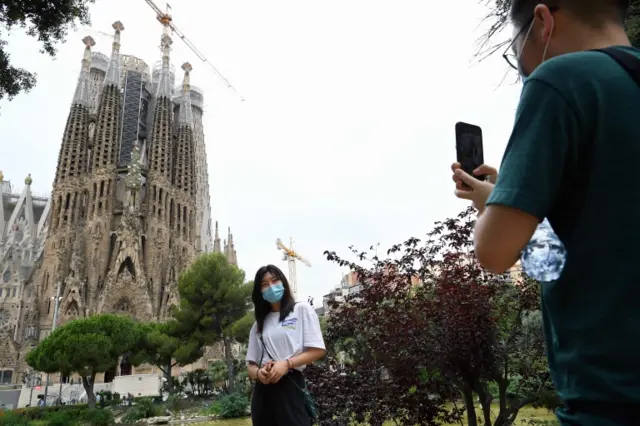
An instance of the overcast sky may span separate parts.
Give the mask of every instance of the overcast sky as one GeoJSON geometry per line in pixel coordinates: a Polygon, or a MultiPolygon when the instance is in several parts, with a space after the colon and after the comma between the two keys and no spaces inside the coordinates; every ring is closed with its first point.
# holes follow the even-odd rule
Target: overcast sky
{"type": "MultiPolygon", "coordinates": [[[[347,253],[349,244],[363,249],[379,242],[381,250],[412,236],[423,236],[436,221],[458,213],[466,204],[454,198],[449,166],[455,158],[454,123],[462,120],[483,127],[486,162],[498,166],[510,132],[521,85],[501,83],[508,67],[499,55],[478,65],[472,58],[486,8],[475,0],[438,2],[419,0],[327,0],[320,2],[304,0],[229,0],[225,1],[183,0],[172,3],[174,22],[247,99],[243,103],[175,36],[172,60],[177,69],[186,61],[193,63],[192,82],[205,93],[205,131],[213,215],[223,229],[232,226],[240,266],[252,280],[257,267],[271,262],[287,270],[275,245],[276,238],[294,238],[297,250],[313,264],[312,268],[298,265],[300,298],[315,297],[316,302],[340,281],[343,271],[323,258],[324,249],[347,253]]],[[[0,170],[20,188],[27,173],[32,173],[34,192],[50,193],[63,130],[79,72],[83,49],[81,40],[88,30],[80,29],[60,48],[56,61],[38,53],[38,43],[18,31],[8,39],[12,63],[39,73],[38,86],[30,93],[0,103],[0,170]]],[[[92,29],[109,33],[115,19],[124,22],[121,52],[142,58],[151,65],[160,59],[161,26],[144,0],[98,0],[92,10],[92,29]]],[[[94,32],[95,50],[109,54],[111,39],[94,32]]]]}

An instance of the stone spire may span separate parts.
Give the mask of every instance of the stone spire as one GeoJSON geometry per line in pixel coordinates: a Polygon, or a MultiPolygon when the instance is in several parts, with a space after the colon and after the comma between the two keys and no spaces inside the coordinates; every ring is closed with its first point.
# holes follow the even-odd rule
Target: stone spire
{"type": "Polygon", "coordinates": [[[215,224],[214,246],[213,251],[215,253],[222,253],[221,242],[220,235],[219,237],[219,232],[218,221],[216,221],[215,224]]]}
{"type": "Polygon", "coordinates": [[[88,106],[90,102],[89,75],[90,71],[92,54],[90,49],[95,45],[95,41],[91,36],[87,36],[82,40],[85,45],[84,55],[82,61],[82,66],[73,100],[73,104],[88,106]]]}
{"type": "Polygon", "coordinates": [[[167,30],[168,27],[165,27],[161,39],[162,65],[161,72],[159,77],[156,96],[159,97],[171,97],[172,93],[170,63],[170,56],[171,46],[173,42],[167,30]]]}
{"type": "Polygon", "coordinates": [[[182,86],[182,96],[179,114],[179,126],[187,126],[193,130],[194,124],[193,111],[191,103],[191,96],[190,77],[190,73],[193,69],[190,63],[188,61],[181,66],[184,71],[184,76],[182,86]]]}
{"type": "Polygon", "coordinates": [[[189,74],[193,67],[187,62],[181,67],[185,72],[182,88],[182,96],[179,115],[178,131],[173,181],[177,189],[189,197],[190,200],[194,200],[196,187],[195,182],[195,153],[193,129],[193,113],[190,98],[190,93],[189,74]]]}
{"type": "Polygon", "coordinates": [[[172,142],[172,110],[173,108],[171,98],[172,94],[170,68],[170,47],[173,42],[165,26],[161,40],[162,60],[162,68],[159,77],[152,123],[152,129],[150,151],[150,160],[149,167],[151,178],[157,182],[164,180],[166,185],[171,184],[172,174],[172,155],[173,151],[172,142]]]}
{"type": "Polygon", "coordinates": [[[225,242],[224,252],[228,262],[233,265],[237,265],[237,257],[235,248],[233,240],[233,236],[229,226],[228,231],[228,236],[225,242]]]}
{"type": "Polygon", "coordinates": [[[92,155],[92,170],[97,171],[101,169],[115,167],[117,150],[120,144],[122,113],[122,95],[120,91],[120,52],[120,34],[124,27],[120,21],[116,21],[113,25],[115,32],[111,56],[98,106],[96,125],[92,155]]]}
{"type": "Polygon", "coordinates": [[[86,170],[86,161],[87,149],[89,141],[89,72],[91,64],[91,48],[96,44],[92,37],[88,36],[82,40],[85,47],[82,63],[82,67],[68,117],[59,153],[55,182],[56,184],[75,177],[83,175],[86,170]]]}
{"type": "Polygon", "coordinates": [[[120,21],[116,21],[112,26],[115,31],[112,46],[112,51],[109,64],[105,78],[104,85],[113,85],[120,86],[120,49],[121,45],[120,41],[121,33],[124,29],[123,25],[120,21]]]}

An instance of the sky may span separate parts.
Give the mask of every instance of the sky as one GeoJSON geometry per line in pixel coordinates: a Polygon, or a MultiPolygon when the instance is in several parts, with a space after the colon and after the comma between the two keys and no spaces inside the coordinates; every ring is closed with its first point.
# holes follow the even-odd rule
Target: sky
{"type": "MultiPolygon", "coordinates": [[[[348,255],[350,244],[362,250],[379,243],[381,252],[393,244],[426,234],[435,222],[456,214],[467,205],[454,197],[450,166],[455,159],[455,122],[463,121],[483,127],[485,162],[498,166],[509,136],[521,87],[511,76],[503,83],[508,67],[500,54],[480,63],[473,58],[488,8],[477,0],[434,2],[419,0],[326,0],[321,2],[292,0],[228,0],[224,1],[174,0],[171,4],[174,23],[245,98],[243,102],[175,36],[171,58],[177,70],[184,61],[192,63],[191,83],[202,89],[205,97],[204,129],[208,161],[213,218],[233,232],[239,264],[250,281],[259,267],[269,263],[288,268],[275,244],[277,237],[288,243],[293,236],[296,250],[313,264],[311,268],[298,264],[299,300],[315,297],[316,307],[346,271],[326,260],[322,252],[329,250],[348,255]]],[[[151,66],[162,58],[159,48],[162,28],[145,0],[98,0],[91,10],[92,24],[69,34],[67,43],[60,46],[56,60],[38,53],[38,42],[17,29],[8,39],[12,63],[38,73],[38,84],[31,92],[0,103],[0,171],[20,189],[27,174],[32,173],[34,193],[50,193],[63,131],[79,73],[83,51],[82,37],[91,34],[97,43],[93,50],[109,54],[112,40],[99,32],[112,33],[111,23],[119,19],[124,25],[121,52],[142,58],[151,66]]]]}

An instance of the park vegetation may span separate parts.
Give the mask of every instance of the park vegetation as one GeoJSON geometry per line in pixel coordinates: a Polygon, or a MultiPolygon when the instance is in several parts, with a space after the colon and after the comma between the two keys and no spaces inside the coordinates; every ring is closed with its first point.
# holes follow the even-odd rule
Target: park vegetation
{"type": "Polygon", "coordinates": [[[379,258],[373,253],[353,251],[355,262],[346,260],[333,252],[325,252],[328,259],[357,273],[361,292],[351,295],[326,318],[325,333],[330,355],[328,363],[310,368],[307,373],[310,388],[316,396],[323,425],[339,425],[354,421],[380,426],[391,420],[397,424],[432,425],[455,423],[470,425],[502,426],[511,425],[522,408],[531,404],[552,405],[557,401],[547,369],[539,304],[538,283],[516,274],[495,275],[484,270],[474,258],[472,236],[475,214],[468,210],[456,217],[437,223],[423,241],[413,237],[390,248],[385,258],[379,258]]]}
{"type": "Polygon", "coordinates": [[[96,375],[114,369],[125,354],[133,365],[147,364],[155,366],[164,374],[167,392],[171,393],[184,389],[183,383],[170,376],[174,365],[183,366],[194,362],[201,358],[205,347],[221,342],[224,348],[225,378],[218,374],[214,380],[210,372],[202,370],[189,373],[185,385],[190,383],[193,392],[201,394],[212,392],[216,384],[223,382],[218,388],[232,394],[238,383],[246,385],[246,381],[238,370],[238,362],[235,358],[232,347],[236,341],[245,341],[252,323],[248,321],[252,283],[244,283],[244,273],[235,266],[228,263],[223,254],[203,254],[179,278],[180,305],[174,307],[173,317],[164,322],[150,323],[137,322],[128,316],[107,314],[79,318],[59,327],[36,346],[27,356],[27,362],[34,370],[46,373],[61,373],[66,376],[79,375],[86,393],[89,407],[95,408],[96,400],[93,388],[96,375]],[[173,389],[176,384],[181,389],[173,389]]]}
{"type": "Polygon", "coordinates": [[[28,35],[37,39],[41,44],[41,52],[56,57],[56,46],[65,41],[68,31],[78,24],[90,25],[89,6],[96,0],[0,0],[0,101],[6,96],[10,100],[21,92],[27,92],[33,88],[36,83],[36,74],[25,69],[13,66],[10,60],[10,56],[6,49],[8,43],[6,39],[14,29],[19,28],[24,29],[28,35]]]}

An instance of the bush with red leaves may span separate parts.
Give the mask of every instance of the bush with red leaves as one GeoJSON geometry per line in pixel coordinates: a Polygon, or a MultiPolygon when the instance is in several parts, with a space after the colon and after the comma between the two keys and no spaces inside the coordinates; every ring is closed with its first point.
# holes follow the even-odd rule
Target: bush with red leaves
{"type": "Polygon", "coordinates": [[[318,401],[322,425],[343,425],[354,419],[360,421],[366,418],[372,426],[382,425],[386,419],[405,424],[431,425],[460,419],[460,409],[449,412],[443,408],[445,402],[462,400],[467,412],[467,425],[476,426],[478,422],[474,406],[478,401],[482,408],[483,425],[511,425],[522,406],[539,403],[553,393],[544,355],[541,319],[538,309],[538,284],[528,279],[491,274],[484,270],[475,259],[472,240],[474,213],[469,209],[456,217],[437,224],[424,241],[414,238],[390,248],[385,259],[354,251],[357,262],[346,261],[334,252],[324,252],[328,259],[356,272],[363,289],[359,293],[347,296],[345,304],[335,305],[327,318],[326,339],[334,352],[340,352],[345,361],[343,366],[331,363],[310,368],[307,373],[309,384],[318,401]],[[495,399],[499,407],[497,418],[490,410],[495,399]]]}

